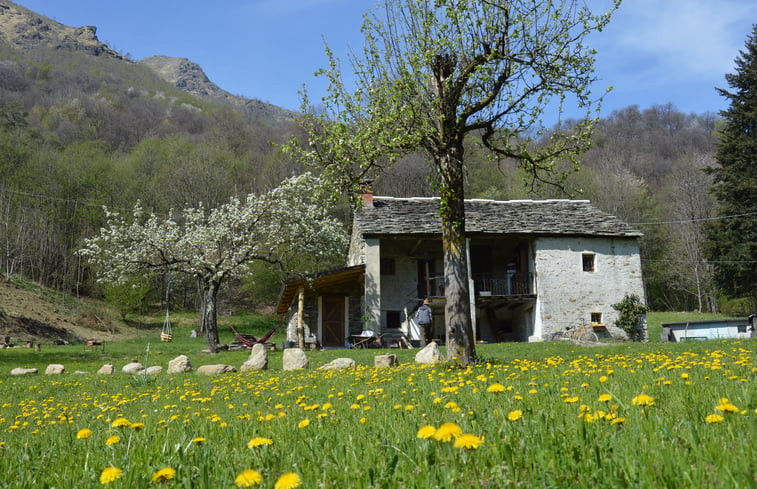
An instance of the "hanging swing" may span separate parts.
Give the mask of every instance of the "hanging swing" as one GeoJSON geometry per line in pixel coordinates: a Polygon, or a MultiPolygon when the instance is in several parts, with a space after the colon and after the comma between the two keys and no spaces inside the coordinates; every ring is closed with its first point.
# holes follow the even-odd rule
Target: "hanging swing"
{"type": "Polygon", "coordinates": [[[170,281],[170,272],[166,278],[166,309],[165,318],[160,336],[161,342],[172,342],[172,332],[170,320],[169,309],[170,311],[169,303],[170,281]]]}

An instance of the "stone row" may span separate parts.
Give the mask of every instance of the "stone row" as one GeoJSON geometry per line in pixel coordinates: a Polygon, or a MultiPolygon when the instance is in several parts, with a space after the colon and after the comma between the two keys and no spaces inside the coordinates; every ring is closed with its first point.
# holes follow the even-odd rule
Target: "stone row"
{"type": "MultiPolygon", "coordinates": [[[[268,351],[266,347],[258,344],[253,347],[249,358],[241,366],[239,370],[243,372],[254,370],[266,370],[268,366],[268,351]]],[[[292,370],[307,369],[310,363],[304,351],[299,348],[288,348],[283,351],[283,370],[292,370]]],[[[432,364],[442,361],[438,345],[432,342],[416,354],[415,362],[421,364],[432,364]]],[[[120,369],[123,373],[135,375],[156,375],[163,372],[163,366],[152,366],[145,368],[140,362],[131,362],[120,369]]],[[[186,355],[181,355],[168,362],[166,373],[170,374],[191,372],[195,370],[186,355]]],[[[195,373],[201,375],[216,375],[238,371],[234,366],[225,364],[212,364],[198,367],[195,373]]],[[[350,358],[338,358],[318,368],[318,370],[342,370],[356,367],[356,362],[350,358]]],[[[374,367],[391,367],[397,365],[397,356],[393,354],[383,354],[374,356],[374,367]]],[[[48,375],[56,375],[65,373],[65,367],[61,364],[49,364],[44,373],[48,375]]],[[[39,373],[36,368],[15,368],[9,374],[13,376],[26,375],[39,373]]],[[[116,372],[113,364],[106,363],[96,373],[100,375],[112,375],[116,372]]],[[[87,374],[90,372],[76,371],[75,374],[87,374]]]]}

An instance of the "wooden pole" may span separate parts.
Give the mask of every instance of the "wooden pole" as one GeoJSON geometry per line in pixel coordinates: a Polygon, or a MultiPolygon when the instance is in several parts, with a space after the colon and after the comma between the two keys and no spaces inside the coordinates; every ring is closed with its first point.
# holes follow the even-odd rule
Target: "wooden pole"
{"type": "Polygon", "coordinates": [[[304,349],[305,347],[304,324],[303,318],[304,316],[304,287],[300,286],[298,293],[298,307],[297,326],[298,342],[299,348],[304,349]]]}

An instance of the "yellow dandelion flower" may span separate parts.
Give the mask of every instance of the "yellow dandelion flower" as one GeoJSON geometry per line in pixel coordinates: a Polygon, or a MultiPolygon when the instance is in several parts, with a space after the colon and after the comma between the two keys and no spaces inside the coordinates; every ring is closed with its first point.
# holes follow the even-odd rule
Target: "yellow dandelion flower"
{"type": "Polygon", "coordinates": [[[203,444],[206,440],[206,438],[202,437],[196,437],[192,439],[192,443],[199,445],[203,444]]]}
{"type": "Polygon", "coordinates": [[[502,384],[498,383],[493,383],[487,387],[487,392],[490,393],[500,393],[505,391],[505,387],[502,384]]]}
{"type": "Polygon", "coordinates": [[[359,423],[361,424],[365,424],[367,422],[367,418],[363,417],[361,419],[360,417],[359,423]]]}
{"type": "Polygon", "coordinates": [[[113,482],[122,477],[123,473],[122,470],[116,467],[111,466],[104,468],[99,477],[100,484],[108,484],[113,482]]]}
{"type": "Polygon", "coordinates": [[[156,471],[152,476],[152,482],[163,482],[173,480],[177,472],[173,468],[169,467],[165,467],[156,471]]]}
{"type": "Polygon", "coordinates": [[[516,421],[522,418],[522,414],[523,414],[521,410],[514,410],[509,412],[507,416],[508,420],[512,421],[516,421]]]}
{"type": "Polygon", "coordinates": [[[425,425],[420,428],[417,433],[417,438],[424,439],[428,439],[432,437],[433,437],[436,432],[436,428],[433,426],[429,425],[425,425]]]}
{"type": "Polygon", "coordinates": [[[685,380],[689,379],[689,374],[684,372],[685,373],[681,373],[680,378],[681,376],[681,379],[685,380]]]}
{"type": "Polygon", "coordinates": [[[120,441],[120,437],[116,435],[112,435],[106,439],[105,444],[108,445],[112,445],[117,443],[120,441]]]}
{"type": "Polygon", "coordinates": [[[144,423],[138,422],[137,422],[130,424],[130,428],[136,431],[138,431],[144,428],[145,427],[144,423]]]}
{"type": "Polygon", "coordinates": [[[724,417],[722,415],[718,414],[711,414],[707,416],[706,415],[705,421],[708,423],[718,423],[724,421],[724,417]]]}
{"type": "Polygon", "coordinates": [[[603,383],[607,381],[608,380],[607,376],[603,376],[605,375],[601,376],[600,375],[599,381],[603,383]]]}
{"type": "Polygon", "coordinates": [[[615,417],[610,421],[611,425],[621,425],[625,423],[626,422],[626,418],[619,417],[615,417]]]}
{"type": "Polygon", "coordinates": [[[128,427],[132,424],[128,421],[128,419],[121,417],[118,418],[112,422],[111,426],[115,428],[124,427],[128,427]]]}
{"type": "Polygon", "coordinates": [[[645,406],[650,406],[654,405],[654,398],[646,394],[642,393],[634,397],[631,401],[632,405],[645,406]]]}
{"type": "Polygon", "coordinates": [[[568,397],[564,398],[564,402],[567,403],[575,403],[579,401],[580,400],[578,396],[570,396],[572,397],[568,397]]]}
{"type": "Polygon", "coordinates": [[[270,438],[258,437],[254,437],[247,443],[247,447],[251,449],[254,448],[261,446],[267,445],[271,445],[274,441],[270,438]]]}
{"type": "Polygon", "coordinates": [[[433,438],[438,441],[445,442],[449,442],[453,437],[455,438],[459,437],[462,433],[462,429],[456,423],[443,423],[436,431],[433,435],[433,438]]]}
{"type": "Polygon", "coordinates": [[[76,437],[78,439],[86,439],[92,436],[93,432],[89,429],[87,428],[83,428],[77,432],[76,437]]]}
{"type": "Polygon", "coordinates": [[[4,448],[6,446],[6,442],[2,441],[0,441],[0,448],[4,448]]]}
{"type": "Polygon", "coordinates": [[[603,393],[605,394],[601,394],[598,399],[601,402],[608,402],[612,400],[612,395],[611,395],[607,393],[603,393]]]}
{"type": "Polygon", "coordinates": [[[444,406],[444,408],[449,409],[450,409],[454,408],[458,406],[456,402],[452,401],[448,401],[444,406]]]}
{"type": "Polygon", "coordinates": [[[717,406],[715,408],[716,410],[727,413],[732,413],[739,412],[739,410],[736,406],[731,403],[726,399],[726,402],[722,402],[717,406]]]}
{"type": "Polygon", "coordinates": [[[247,469],[238,474],[235,479],[234,482],[237,488],[246,488],[254,486],[261,483],[263,479],[260,473],[256,471],[251,469],[247,469]]]}
{"type": "Polygon", "coordinates": [[[277,489],[293,489],[301,485],[301,480],[298,474],[293,472],[289,472],[281,475],[276,482],[274,488],[277,489]]]}
{"type": "Polygon", "coordinates": [[[484,442],[484,437],[479,437],[475,435],[471,434],[462,434],[455,440],[454,444],[454,448],[461,448],[471,450],[479,448],[484,442]]]}
{"type": "Polygon", "coordinates": [[[298,428],[304,428],[308,426],[311,422],[309,419],[304,419],[297,424],[298,428]]]}

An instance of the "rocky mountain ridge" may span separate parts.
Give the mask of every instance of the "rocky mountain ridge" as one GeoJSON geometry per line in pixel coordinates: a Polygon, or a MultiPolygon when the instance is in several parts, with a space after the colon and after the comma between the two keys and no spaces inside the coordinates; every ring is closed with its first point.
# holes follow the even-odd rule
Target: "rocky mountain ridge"
{"type": "Polygon", "coordinates": [[[97,56],[107,56],[127,61],[119,54],[100,41],[96,35],[96,26],[87,26],[76,28],[65,25],[43,16],[7,0],[0,0],[0,41],[22,49],[48,48],[81,51],[97,56]]]}
{"type": "MultiPolygon", "coordinates": [[[[78,51],[97,56],[106,56],[128,63],[134,63],[111,49],[97,38],[95,26],[70,27],[48,18],[7,0],[0,0],[0,42],[7,44],[22,50],[45,49],[78,51]]],[[[210,80],[199,65],[185,58],[162,56],[151,56],[137,62],[150,69],[166,82],[192,95],[211,102],[227,105],[246,116],[251,121],[277,125],[292,123],[296,114],[280,107],[257,100],[234,95],[222,89],[210,80]]]]}

